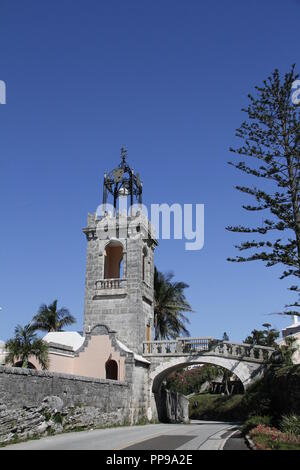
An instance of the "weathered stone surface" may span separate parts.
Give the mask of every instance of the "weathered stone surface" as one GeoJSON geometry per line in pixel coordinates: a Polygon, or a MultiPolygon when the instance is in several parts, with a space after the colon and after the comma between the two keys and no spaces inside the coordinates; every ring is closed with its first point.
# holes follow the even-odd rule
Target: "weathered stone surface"
{"type": "Polygon", "coordinates": [[[43,399],[42,404],[45,407],[55,411],[60,412],[64,406],[63,401],[60,397],[56,396],[48,396],[43,399]]]}
{"type": "Polygon", "coordinates": [[[133,354],[129,354],[126,360],[126,377],[128,382],[94,379],[50,372],[0,366],[0,443],[4,443],[16,438],[23,439],[30,437],[51,434],[74,429],[125,424],[134,424],[145,418],[147,413],[148,365],[134,359],[133,354]]]}
{"type": "Polygon", "coordinates": [[[64,417],[63,421],[64,425],[64,430],[68,430],[70,431],[79,428],[90,428],[102,426],[109,426],[114,425],[129,424],[123,414],[121,409],[117,409],[113,412],[106,413],[94,407],[80,407],[82,408],[69,409],[68,414],[64,417]]]}
{"type": "Polygon", "coordinates": [[[63,402],[65,406],[94,406],[104,410],[112,411],[116,403],[122,410],[127,408],[130,395],[130,387],[128,383],[102,379],[98,379],[57,373],[45,371],[39,371],[27,369],[6,367],[0,366],[0,402],[17,408],[24,407],[40,406],[44,398],[50,396],[55,396],[60,398],[63,402]]]}
{"type": "MultiPolygon", "coordinates": [[[[87,429],[102,426],[129,424],[124,416],[123,410],[119,408],[114,412],[106,412],[95,407],[70,407],[62,408],[60,413],[54,409],[51,403],[49,409],[44,401],[41,406],[32,408],[31,410],[25,409],[14,409],[2,408],[0,412],[0,444],[5,444],[18,440],[22,440],[34,437],[41,437],[47,435],[60,433],[64,431],[70,431],[80,429],[87,429]]],[[[48,399],[53,397],[47,397],[48,399]]]]}
{"type": "Polygon", "coordinates": [[[168,390],[162,386],[157,394],[155,394],[155,398],[157,407],[158,419],[163,422],[180,423],[180,422],[187,423],[189,420],[189,399],[182,394],[168,390]]]}

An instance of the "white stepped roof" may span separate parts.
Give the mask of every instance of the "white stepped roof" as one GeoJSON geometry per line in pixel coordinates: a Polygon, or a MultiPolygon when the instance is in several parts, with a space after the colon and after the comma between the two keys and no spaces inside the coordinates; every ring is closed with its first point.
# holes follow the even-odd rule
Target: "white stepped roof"
{"type": "Polygon", "coordinates": [[[54,343],[70,347],[75,351],[79,349],[82,345],[84,343],[85,337],[81,336],[78,332],[73,331],[69,331],[67,332],[50,332],[46,334],[43,338],[43,342],[44,341],[48,343],[54,343]]]}

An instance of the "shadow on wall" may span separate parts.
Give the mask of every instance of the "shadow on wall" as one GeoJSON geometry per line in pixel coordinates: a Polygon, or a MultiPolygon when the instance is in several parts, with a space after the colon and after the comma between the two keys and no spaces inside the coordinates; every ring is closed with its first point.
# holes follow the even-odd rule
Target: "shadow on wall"
{"type": "Polygon", "coordinates": [[[159,392],[154,394],[158,416],[159,421],[165,423],[185,423],[189,421],[189,401],[187,397],[182,394],[172,391],[168,390],[162,385],[159,392]]]}

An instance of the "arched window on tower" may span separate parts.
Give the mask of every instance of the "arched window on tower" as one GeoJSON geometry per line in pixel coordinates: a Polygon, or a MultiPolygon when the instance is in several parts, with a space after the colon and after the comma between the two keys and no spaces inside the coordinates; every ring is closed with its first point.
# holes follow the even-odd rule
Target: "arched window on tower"
{"type": "Polygon", "coordinates": [[[106,372],[106,379],[114,380],[118,380],[118,365],[116,361],[111,359],[110,359],[106,362],[105,366],[106,372]]]}
{"type": "Polygon", "coordinates": [[[106,279],[119,279],[123,277],[123,248],[122,244],[116,241],[112,241],[105,247],[105,254],[104,277],[106,279]]]}

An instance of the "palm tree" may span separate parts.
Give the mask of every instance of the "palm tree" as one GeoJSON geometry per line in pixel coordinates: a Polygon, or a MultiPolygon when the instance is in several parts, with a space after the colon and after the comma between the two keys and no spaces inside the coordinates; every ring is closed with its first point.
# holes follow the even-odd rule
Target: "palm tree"
{"type": "Polygon", "coordinates": [[[183,312],[190,312],[192,311],[191,307],[185,297],[184,290],[188,285],[182,282],[176,282],[172,281],[174,276],[173,273],[168,273],[164,274],[158,271],[155,266],[154,275],[154,316],[155,340],[160,339],[164,339],[177,338],[182,332],[185,336],[189,336],[189,333],[185,325],[189,320],[184,314],[183,312]]]}
{"type": "Polygon", "coordinates": [[[283,365],[289,366],[293,365],[293,357],[294,353],[298,351],[299,347],[297,344],[297,338],[293,336],[286,336],[284,339],[284,343],[280,348],[280,349],[283,365]]]}
{"type": "Polygon", "coordinates": [[[19,362],[22,368],[29,368],[29,357],[34,356],[39,362],[43,370],[47,369],[49,364],[48,355],[48,345],[40,339],[38,339],[32,324],[28,324],[23,327],[19,324],[15,329],[15,337],[7,341],[5,347],[8,352],[6,359],[6,363],[14,365],[19,362]]]}
{"type": "Polygon", "coordinates": [[[54,300],[50,305],[42,304],[39,309],[37,314],[33,318],[33,327],[37,330],[45,331],[50,332],[62,331],[63,327],[73,324],[76,322],[75,318],[71,315],[68,309],[64,307],[57,309],[57,300],[54,300]]]}

